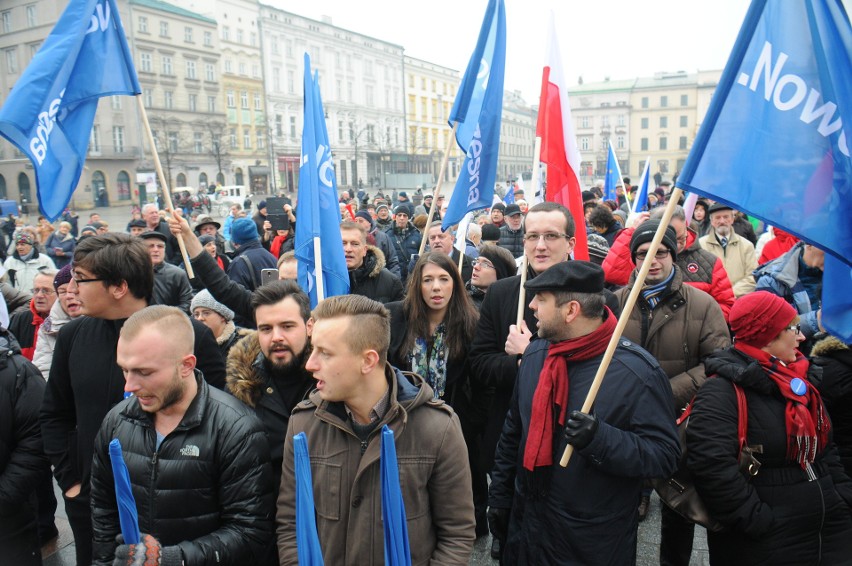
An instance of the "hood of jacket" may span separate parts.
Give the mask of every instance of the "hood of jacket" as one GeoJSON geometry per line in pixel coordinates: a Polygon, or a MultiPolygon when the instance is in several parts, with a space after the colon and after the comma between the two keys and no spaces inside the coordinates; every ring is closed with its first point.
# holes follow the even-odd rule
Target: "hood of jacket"
{"type": "Polygon", "coordinates": [[[841,341],[839,338],[832,336],[827,336],[814,345],[811,351],[811,357],[825,356],[837,353],[846,353],[850,352],[849,346],[841,341]]]}
{"type": "Polygon", "coordinates": [[[707,378],[714,376],[724,378],[745,388],[756,390],[764,394],[771,394],[777,387],[766,375],[759,362],[732,347],[712,353],[704,361],[707,378]]]}
{"type": "Polygon", "coordinates": [[[356,281],[363,281],[369,278],[376,278],[385,266],[386,262],[384,254],[378,247],[372,245],[368,245],[366,254],[362,265],[354,270],[350,271],[350,276],[356,281]]]}
{"type": "Polygon", "coordinates": [[[778,281],[782,283],[791,289],[795,286],[798,280],[799,266],[799,258],[803,252],[804,242],[800,241],[784,254],[777,258],[758,267],[754,272],[755,280],[758,280],[762,275],[767,274],[772,276],[778,281]]]}
{"type": "Polygon", "coordinates": [[[60,300],[57,299],[54,303],[48,316],[44,320],[41,327],[48,335],[58,335],[60,329],[66,324],[72,320],[70,316],[63,310],[60,300]]]}

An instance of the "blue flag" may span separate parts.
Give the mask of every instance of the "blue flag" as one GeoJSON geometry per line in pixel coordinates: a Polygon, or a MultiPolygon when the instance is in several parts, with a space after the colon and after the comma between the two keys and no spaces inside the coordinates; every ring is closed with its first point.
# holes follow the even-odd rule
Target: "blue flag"
{"type": "Polygon", "coordinates": [[[852,342],[852,294],[848,293],[852,279],[852,225],[848,213],[852,187],[852,163],[844,126],[852,123],[852,28],[840,0],[788,0],[784,2],[753,1],[698,135],[676,185],[721,201],[806,240],[826,251],[823,279],[822,304],[822,325],[845,342],[852,342]]]}
{"type": "Polygon", "coordinates": [[[511,204],[515,203],[515,192],[514,187],[511,183],[507,189],[503,199],[504,204],[511,204]]]}
{"type": "Polygon", "coordinates": [[[116,503],[122,535],[127,544],[138,544],[140,537],[138,521],[138,513],[127,466],[123,458],[122,448],[119,439],[115,438],[109,444],[108,448],[113,475],[116,498],[116,503]]]}
{"type": "Polygon", "coordinates": [[[382,521],[384,529],[384,557],[386,566],[411,566],[410,548],[404,500],[402,494],[399,475],[398,462],[395,446],[394,433],[387,425],[383,425],[381,432],[380,476],[382,501],[382,521]]]}
{"type": "Polygon", "coordinates": [[[631,209],[633,214],[641,212],[647,207],[648,194],[650,187],[650,163],[651,161],[649,156],[646,160],[643,172],[631,209]]]}
{"type": "Polygon", "coordinates": [[[610,140],[606,168],[606,173],[604,181],[604,200],[617,200],[616,186],[622,182],[618,162],[610,140]]]}
{"type": "Polygon", "coordinates": [[[317,285],[317,264],[321,262],[324,298],[349,293],[349,278],[343,250],[340,229],[341,218],[338,204],[336,180],[318,84],[311,74],[310,59],[307,52],[304,57],[304,119],[302,141],[302,156],[299,179],[297,213],[298,219],[295,232],[295,255],[298,261],[298,282],[310,296],[312,308],[316,307],[319,300],[317,285]],[[315,257],[315,240],[320,242],[321,258],[315,257]]]}
{"type": "Polygon", "coordinates": [[[309,566],[322,566],[324,562],[316,525],[315,508],[311,467],[306,434],[301,432],[293,436],[294,452],[294,464],[296,487],[296,534],[298,561],[300,565],[309,566]]]}
{"type": "Polygon", "coordinates": [[[458,223],[468,212],[489,207],[493,201],[499,146],[505,63],[505,40],[506,32],[504,0],[489,0],[477,44],[461,82],[449,119],[450,126],[457,121],[456,140],[466,155],[442,224],[443,231],[458,223]]]}
{"type": "Polygon", "coordinates": [[[51,222],[61,214],[70,200],[80,178],[99,98],[111,95],[140,95],[141,90],[114,0],[71,0],[56,25],[13,88],[0,112],[0,133],[29,158],[34,166],[40,210],[51,222]]]}

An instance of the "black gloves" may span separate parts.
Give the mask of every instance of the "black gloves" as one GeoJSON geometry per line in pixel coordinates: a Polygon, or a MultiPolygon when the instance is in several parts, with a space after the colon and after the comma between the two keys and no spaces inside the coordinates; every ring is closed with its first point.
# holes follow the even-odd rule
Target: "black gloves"
{"type": "Polygon", "coordinates": [[[140,533],[140,543],[133,545],[125,544],[121,533],[116,538],[117,546],[113,566],[183,566],[182,552],[178,546],[162,547],[157,539],[148,534],[140,533]]]}
{"type": "Polygon", "coordinates": [[[511,509],[489,507],[487,511],[487,517],[490,533],[496,538],[502,541],[506,540],[508,531],[511,509]]]}
{"type": "Polygon", "coordinates": [[[575,449],[581,450],[590,444],[594,437],[598,428],[598,420],[592,415],[586,414],[579,411],[572,411],[564,430],[564,434],[566,439],[569,444],[573,445],[575,449]]]}

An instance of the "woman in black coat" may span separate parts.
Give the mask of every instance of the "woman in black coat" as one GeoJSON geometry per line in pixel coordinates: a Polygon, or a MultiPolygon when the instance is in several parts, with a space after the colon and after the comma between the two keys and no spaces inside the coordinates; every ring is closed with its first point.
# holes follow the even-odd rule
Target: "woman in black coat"
{"type": "Polygon", "coordinates": [[[815,344],[811,351],[812,363],[822,369],[819,381],[816,383],[831,418],[834,441],[838,448],[841,461],[848,476],[852,474],[852,348],[834,336],[828,336],[815,344]]]}
{"type": "Polygon", "coordinates": [[[435,398],[445,400],[458,414],[467,445],[473,480],[478,536],[487,534],[486,512],[487,490],[486,471],[482,462],[480,447],[490,401],[487,391],[475,391],[471,385],[468,352],[478,320],[478,314],[467,293],[457,267],[447,255],[440,252],[431,252],[421,255],[408,279],[406,299],[386,304],[391,314],[391,339],[388,358],[392,365],[406,371],[412,371],[422,376],[435,392],[435,398]]]}
{"type": "Polygon", "coordinates": [[[735,344],[704,359],[709,378],[696,395],[687,433],[687,466],[693,475],[696,488],[710,512],[726,529],[707,533],[711,565],[757,564],[849,564],[852,559],[852,482],[843,469],[832,439],[832,427],[819,392],[810,381],[809,363],[796,348],[805,338],[801,334],[796,311],[778,296],[760,291],[740,297],[731,310],[729,323],[735,335],[735,344]],[[733,384],[740,386],[745,394],[747,410],[746,444],[754,449],[761,465],[756,475],[748,478],[739,470],[738,407],[733,384]]]}

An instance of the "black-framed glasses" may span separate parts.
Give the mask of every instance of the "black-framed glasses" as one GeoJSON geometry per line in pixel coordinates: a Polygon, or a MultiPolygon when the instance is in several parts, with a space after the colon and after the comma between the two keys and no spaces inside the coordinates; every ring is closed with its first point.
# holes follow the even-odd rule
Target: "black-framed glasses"
{"type": "Polygon", "coordinates": [[[479,259],[474,259],[471,263],[472,267],[476,267],[478,266],[481,268],[496,269],[493,264],[484,260],[477,258],[479,259]]]}
{"type": "Polygon", "coordinates": [[[548,232],[548,233],[539,234],[537,233],[528,233],[523,236],[524,241],[527,243],[536,243],[543,238],[546,243],[552,243],[564,238],[568,238],[568,235],[563,233],[548,232]]]}
{"type": "Polygon", "coordinates": [[[78,285],[84,283],[104,281],[108,280],[105,278],[86,278],[82,276],[77,272],[72,271],[71,275],[74,282],[78,285]]]}
{"type": "Polygon", "coordinates": [[[801,324],[794,324],[796,325],[791,325],[787,327],[785,327],[785,331],[786,330],[792,331],[797,335],[801,333],[801,324]]]}
{"type": "MultiPolygon", "coordinates": [[[[669,249],[665,247],[661,247],[657,249],[655,256],[656,259],[663,259],[667,257],[670,253],[669,249]]],[[[647,256],[647,250],[645,251],[640,251],[636,252],[635,256],[637,261],[644,261],[647,256]]]]}

